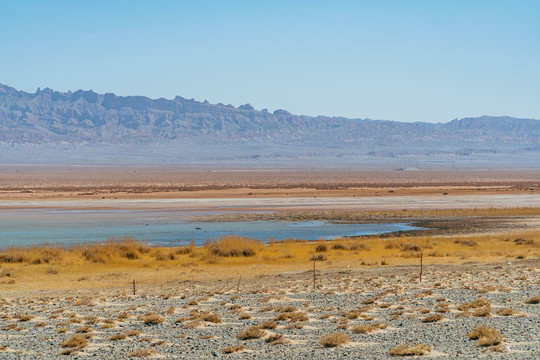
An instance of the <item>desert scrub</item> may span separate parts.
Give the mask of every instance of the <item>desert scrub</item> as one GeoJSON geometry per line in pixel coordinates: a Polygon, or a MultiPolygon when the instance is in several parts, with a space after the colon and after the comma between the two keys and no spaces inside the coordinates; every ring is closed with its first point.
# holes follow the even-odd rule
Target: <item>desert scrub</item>
{"type": "Polygon", "coordinates": [[[222,349],[222,353],[227,354],[229,354],[245,350],[246,347],[242,345],[243,346],[232,346],[222,349]]]}
{"type": "Polygon", "coordinates": [[[349,342],[350,342],[350,338],[347,334],[340,332],[335,332],[333,333],[324,335],[317,341],[324,347],[337,347],[345,344],[349,342]]]}
{"type": "Polygon", "coordinates": [[[150,325],[159,324],[163,323],[164,320],[162,316],[152,313],[147,313],[149,314],[145,314],[142,318],[143,323],[146,325],[150,325]]]}
{"type": "Polygon", "coordinates": [[[79,350],[83,348],[87,345],[87,341],[86,339],[83,335],[77,334],[76,334],[66,341],[61,343],[62,348],[70,348],[60,354],[67,355],[68,355],[79,350]]]}
{"type": "Polygon", "coordinates": [[[491,316],[491,304],[488,300],[484,299],[477,299],[477,300],[467,303],[460,305],[457,309],[464,312],[455,316],[468,316],[473,315],[471,316],[487,317],[491,316]],[[470,314],[470,309],[475,309],[475,311],[470,314]]]}
{"type": "Polygon", "coordinates": [[[250,257],[256,255],[256,252],[259,245],[255,240],[243,237],[235,236],[225,236],[215,241],[210,242],[205,246],[210,255],[218,256],[223,257],[250,257]]]}
{"type": "Polygon", "coordinates": [[[208,322],[217,324],[222,322],[222,321],[218,314],[212,313],[205,313],[200,316],[201,321],[202,320],[208,322]]]}
{"type": "Polygon", "coordinates": [[[251,326],[246,329],[246,330],[242,331],[236,335],[237,338],[241,340],[257,339],[262,337],[264,335],[265,331],[257,326],[251,326]]]}
{"type": "Polygon", "coordinates": [[[516,312],[513,309],[509,308],[501,308],[496,311],[496,313],[497,315],[502,316],[510,316],[514,314],[516,312]]]}
{"type": "Polygon", "coordinates": [[[276,323],[273,321],[265,321],[258,325],[258,326],[263,329],[275,329],[277,327],[277,323],[276,323]]]}
{"type": "Polygon", "coordinates": [[[422,319],[421,322],[426,323],[436,322],[440,321],[444,319],[444,316],[439,314],[433,314],[435,315],[430,315],[422,319]]]}
{"type": "Polygon", "coordinates": [[[432,350],[430,347],[424,344],[417,344],[413,346],[410,346],[407,344],[397,346],[389,351],[389,355],[394,356],[421,356],[429,354],[432,350]]]}
{"type": "Polygon", "coordinates": [[[388,326],[388,324],[382,323],[372,323],[374,324],[361,325],[351,328],[351,332],[357,334],[364,334],[372,332],[379,330],[386,329],[388,326]]]}
{"type": "Polygon", "coordinates": [[[315,252],[324,252],[328,251],[328,246],[326,244],[322,243],[320,244],[318,244],[315,248],[315,252]]]}
{"type": "Polygon", "coordinates": [[[284,334],[271,334],[266,338],[264,339],[267,344],[271,345],[275,345],[286,344],[290,343],[290,340],[286,339],[283,335],[284,334]]]}
{"type": "Polygon", "coordinates": [[[471,331],[468,335],[469,339],[474,340],[478,340],[477,343],[478,346],[486,347],[489,346],[497,345],[503,341],[504,339],[503,335],[495,328],[490,328],[485,325],[480,325],[471,331]]]}
{"type": "Polygon", "coordinates": [[[141,349],[131,352],[126,356],[131,358],[134,357],[148,357],[152,356],[156,354],[156,350],[152,349],[141,349]]]}
{"type": "Polygon", "coordinates": [[[122,340],[126,339],[128,336],[127,334],[123,333],[120,333],[113,335],[108,338],[109,341],[113,341],[122,340]]]}
{"type": "Polygon", "coordinates": [[[524,302],[527,304],[540,304],[540,295],[536,296],[535,296],[531,298],[524,302]]]}

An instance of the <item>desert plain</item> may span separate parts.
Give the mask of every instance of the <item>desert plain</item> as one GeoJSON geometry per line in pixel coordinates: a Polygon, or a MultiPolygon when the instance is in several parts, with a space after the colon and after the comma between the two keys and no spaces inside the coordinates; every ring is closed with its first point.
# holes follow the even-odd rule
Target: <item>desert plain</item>
{"type": "Polygon", "coordinates": [[[237,169],[134,167],[62,167],[4,166],[0,168],[0,215],[16,210],[49,208],[75,210],[132,209],[184,211],[199,222],[275,220],[363,223],[406,222],[423,228],[407,232],[312,241],[293,239],[263,243],[238,236],[223,237],[203,246],[154,247],[137,238],[106,239],[102,242],[62,246],[3,247],[0,252],[0,337],[1,357],[9,359],[53,359],[61,357],[113,359],[136,357],[177,359],[238,358],[334,358],[383,359],[410,356],[443,359],[477,358],[540,359],[540,170],[440,170],[384,171],[317,169],[237,169]]]}

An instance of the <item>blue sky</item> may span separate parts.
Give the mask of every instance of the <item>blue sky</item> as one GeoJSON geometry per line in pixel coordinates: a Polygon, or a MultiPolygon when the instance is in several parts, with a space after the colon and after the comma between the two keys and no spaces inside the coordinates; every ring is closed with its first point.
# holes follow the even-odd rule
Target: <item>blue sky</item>
{"type": "Polygon", "coordinates": [[[0,82],[24,91],[34,92],[38,86],[62,91],[82,89],[128,95],[172,98],[177,95],[202,101],[239,105],[250,103],[257,109],[267,108],[271,111],[282,108],[296,114],[340,116],[405,121],[445,122],[455,118],[486,115],[505,115],[540,119],[540,1],[413,1],[279,1],[39,1],[0,0],[0,82]]]}

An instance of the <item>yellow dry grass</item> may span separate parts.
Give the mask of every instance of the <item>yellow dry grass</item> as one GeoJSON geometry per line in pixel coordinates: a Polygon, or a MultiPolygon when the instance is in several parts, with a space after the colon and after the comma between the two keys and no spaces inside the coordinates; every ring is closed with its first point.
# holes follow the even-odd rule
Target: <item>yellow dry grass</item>
{"type": "Polygon", "coordinates": [[[157,285],[171,281],[196,280],[220,280],[244,278],[311,269],[314,251],[322,244],[326,244],[327,249],[324,253],[324,261],[317,261],[316,267],[320,270],[337,270],[393,265],[418,265],[421,251],[424,265],[439,264],[462,264],[468,262],[492,263],[497,262],[504,263],[505,251],[510,260],[525,258],[537,258],[540,254],[540,230],[520,231],[522,232],[481,235],[429,236],[409,237],[405,236],[382,238],[376,236],[351,239],[346,238],[329,241],[311,241],[290,240],[260,244],[252,239],[230,236],[203,247],[153,248],[133,239],[110,239],[104,243],[73,246],[69,248],[55,246],[13,247],[0,251],[0,291],[16,291],[38,289],[67,289],[129,287],[135,278],[138,287],[147,284],[157,285]],[[462,244],[475,242],[477,246],[466,246],[462,244]],[[56,271],[49,271],[52,265],[56,271]]]}

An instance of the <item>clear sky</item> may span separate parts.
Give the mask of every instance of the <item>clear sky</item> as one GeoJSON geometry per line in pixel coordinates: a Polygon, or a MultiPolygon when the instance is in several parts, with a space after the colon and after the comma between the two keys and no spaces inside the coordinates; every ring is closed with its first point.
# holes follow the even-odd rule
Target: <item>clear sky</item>
{"type": "Polygon", "coordinates": [[[239,105],[250,103],[257,109],[285,109],[295,114],[340,116],[405,121],[446,122],[455,118],[486,115],[505,115],[540,119],[540,1],[411,0],[335,1],[227,1],[223,0],[163,1],[158,0],[136,1],[93,0],[83,1],[30,1],[0,0],[0,82],[24,91],[33,92],[39,87],[62,91],[83,89],[127,95],[172,98],[177,95],[202,101],[239,105]]]}

